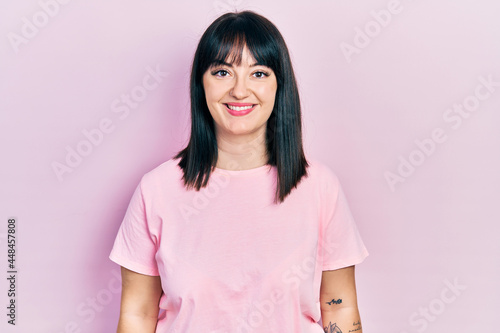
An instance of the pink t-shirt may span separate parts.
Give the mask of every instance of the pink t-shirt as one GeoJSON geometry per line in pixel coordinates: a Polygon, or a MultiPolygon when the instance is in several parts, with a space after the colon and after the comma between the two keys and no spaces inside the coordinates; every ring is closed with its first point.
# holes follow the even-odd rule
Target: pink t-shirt
{"type": "Polygon", "coordinates": [[[286,332],[291,333],[325,333],[319,322],[321,316],[319,295],[322,271],[342,268],[362,262],[368,254],[357,229],[337,177],[326,165],[307,157],[309,177],[304,177],[282,204],[273,204],[276,180],[276,168],[268,165],[241,171],[217,169],[211,174],[208,186],[200,191],[186,190],[181,179],[182,173],[177,160],[171,159],[144,175],[131,200],[110,255],[111,260],[135,272],[160,277],[163,291],[160,301],[160,312],[156,332],[167,333],[199,332],[210,333],[286,332]]]}

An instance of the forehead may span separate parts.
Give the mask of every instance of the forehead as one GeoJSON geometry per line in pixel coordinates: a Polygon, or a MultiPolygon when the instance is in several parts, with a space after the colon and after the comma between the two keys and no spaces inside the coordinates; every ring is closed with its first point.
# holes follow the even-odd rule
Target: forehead
{"type": "Polygon", "coordinates": [[[231,32],[218,37],[206,44],[203,50],[200,67],[202,72],[211,68],[221,65],[233,67],[234,66],[247,66],[260,65],[265,66],[274,71],[279,61],[279,57],[277,54],[275,44],[269,45],[266,40],[262,40],[251,34],[249,35],[232,31],[231,32]]]}
{"type": "Polygon", "coordinates": [[[211,63],[210,68],[219,65],[224,65],[232,67],[234,66],[238,67],[240,66],[249,67],[260,66],[264,66],[269,67],[264,63],[262,63],[255,59],[255,58],[249,49],[245,46],[239,50],[235,47],[227,54],[224,60],[216,59],[211,63]]]}
{"type": "Polygon", "coordinates": [[[239,66],[239,65],[252,64],[256,63],[256,60],[246,45],[245,45],[240,49],[239,49],[235,47],[229,52],[224,60],[226,63],[239,66]]]}
{"type": "Polygon", "coordinates": [[[212,51],[207,52],[212,63],[223,62],[231,64],[240,65],[241,62],[255,62],[255,57],[253,54],[257,50],[252,50],[248,47],[248,43],[247,36],[240,34],[233,35],[229,34],[224,36],[217,42],[211,45],[212,51]]]}

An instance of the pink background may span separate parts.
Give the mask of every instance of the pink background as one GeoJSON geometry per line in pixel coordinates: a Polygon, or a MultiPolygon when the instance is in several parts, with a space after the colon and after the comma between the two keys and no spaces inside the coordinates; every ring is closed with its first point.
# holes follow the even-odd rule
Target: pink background
{"type": "Polygon", "coordinates": [[[1,152],[0,263],[3,277],[7,270],[6,237],[8,217],[16,217],[18,243],[17,326],[7,325],[7,279],[0,278],[0,332],[111,332],[116,329],[120,295],[119,267],[107,258],[133,189],[143,174],[169,158],[187,143],[189,126],[188,79],[193,52],[203,31],[218,15],[231,8],[252,9],[273,20],[284,36],[290,49],[302,97],[305,145],[309,154],[322,160],[338,174],[370,255],[357,269],[358,298],[365,332],[492,332],[498,325],[496,318],[500,310],[500,225],[499,221],[500,177],[500,4],[494,1],[338,1],[231,1],[66,1],[44,0],[40,1],[4,2],[0,5],[0,142],[1,152]],[[80,149],[85,155],[58,178],[52,164],[66,164],[67,149],[80,149]],[[156,84],[148,78],[150,91],[141,87],[149,69],[164,72],[156,84]],[[127,108],[121,99],[124,94],[134,94],[137,103],[127,108]],[[85,130],[93,134],[94,145],[85,144],[85,130]],[[480,79],[494,81],[488,91],[480,79]],[[455,111],[463,103],[463,117],[455,111]],[[386,178],[389,172],[395,181],[391,185],[386,178]]]}

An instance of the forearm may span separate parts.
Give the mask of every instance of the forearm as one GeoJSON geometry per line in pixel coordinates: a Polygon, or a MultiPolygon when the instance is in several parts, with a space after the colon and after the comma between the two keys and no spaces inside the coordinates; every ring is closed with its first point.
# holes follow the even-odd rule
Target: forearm
{"type": "Polygon", "coordinates": [[[157,317],[149,317],[137,315],[127,315],[121,314],[119,320],[118,324],[117,333],[154,333],[156,329],[157,321],[157,317]]]}
{"type": "Polygon", "coordinates": [[[340,307],[334,310],[322,311],[322,318],[323,326],[325,333],[350,333],[348,332],[362,333],[362,327],[358,307],[340,307]]]}

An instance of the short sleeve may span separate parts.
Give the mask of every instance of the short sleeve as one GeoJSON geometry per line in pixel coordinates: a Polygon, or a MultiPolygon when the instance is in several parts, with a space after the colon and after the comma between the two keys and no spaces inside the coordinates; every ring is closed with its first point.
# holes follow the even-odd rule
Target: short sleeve
{"type": "Polygon", "coordinates": [[[350,210],[343,190],[336,175],[329,169],[325,168],[323,192],[322,200],[323,210],[323,215],[320,240],[322,263],[322,270],[334,270],[361,263],[368,256],[368,252],[363,242],[356,224],[350,210]]]}
{"type": "Polygon", "coordinates": [[[116,263],[135,272],[147,275],[159,276],[158,268],[155,257],[157,249],[156,238],[150,229],[150,224],[147,218],[146,206],[141,183],[137,187],[131,199],[124,217],[119,229],[111,252],[109,258],[116,263]]]}

